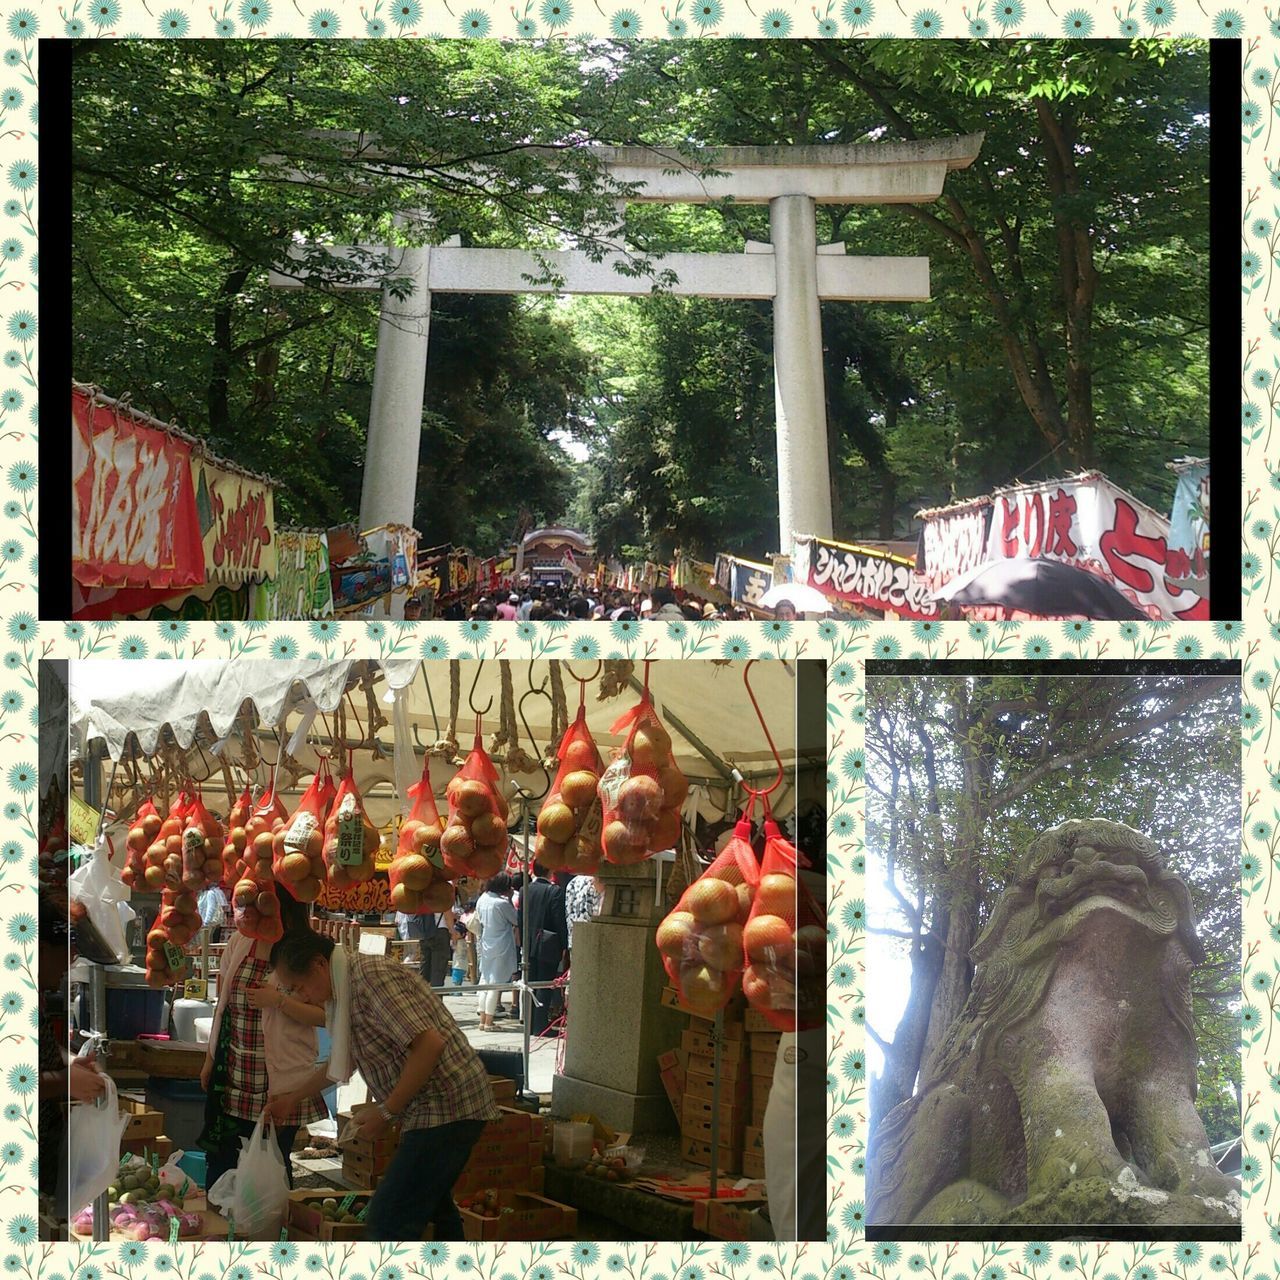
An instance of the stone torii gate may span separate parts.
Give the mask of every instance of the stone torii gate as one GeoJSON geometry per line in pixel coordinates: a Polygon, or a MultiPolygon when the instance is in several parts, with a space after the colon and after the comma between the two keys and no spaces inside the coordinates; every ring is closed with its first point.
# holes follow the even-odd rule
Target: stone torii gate
{"type": "MultiPolygon", "coordinates": [[[[969,167],[979,153],[983,134],[916,142],[821,146],[723,147],[707,153],[714,174],[691,168],[688,157],[672,150],[636,147],[595,149],[615,181],[636,186],[625,200],[667,203],[768,203],[770,212],[770,243],[748,242],[745,254],[672,253],[659,264],[679,278],[669,292],[681,296],[772,300],[779,497],[779,549],[787,553],[794,532],[833,537],[819,301],[926,301],[930,298],[928,258],[845,256],[845,244],[816,244],[816,204],[928,203],[940,197],[948,171],[969,167]]],[[[336,286],[383,291],[360,513],[360,527],[413,523],[432,292],[650,295],[653,283],[614,270],[615,256],[596,263],[580,249],[543,254],[564,283],[530,283],[543,272],[535,254],[522,250],[462,247],[456,238],[442,245],[374,250],[393,258],[394,270],[336,286]],[[411,292],[398,299],[384,282],[390,277],[411,282],[411,292]]],[[[270,283],[281,288],[303,288],[303,276],[272,271],[270,283]]],[[[338,247],[329,252],[348,257],[353,250],[338,247]]]]}

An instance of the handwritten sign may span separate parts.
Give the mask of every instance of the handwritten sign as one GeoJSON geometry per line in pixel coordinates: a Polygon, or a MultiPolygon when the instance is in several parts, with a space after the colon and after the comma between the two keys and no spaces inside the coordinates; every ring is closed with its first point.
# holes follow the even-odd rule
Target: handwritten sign
{"type": "Polygon", "coordinates": [[[188,445],[149,420],[90,400],[86,392],[72,390],[72,573],[82,587],[144,587],[177,591],[204,581],[204,564],[191,477],[191,453],[188,445]]]}
{"type": "Polygon", "coordinates": [[[192,481],[202,536],[206,578],[210,581],[233,585],[275,577],[279,568],[274,526],[274,502],[272,489],[261,481],[226,470],[201,457],[191,460],[192,481]]]}
{"type": "Polygon", "coordinates": [[[987,560],[989,528],[992,508],[990,500],[986,499],[958,510],[944,510],[922,515],[923,523],[920,553],[916,570],[931,591],[936,591],[953,579],[976,568],[987,560]]]}
{"type": "Polygon", "coordinates": [[[800,579],[832,599],[916,619],[932,619],[938,617],[938,607],[925,584],[915,573],[913,561],[873,549],[842,545],[796,536],[797,570],[807,568],[806,576],[800,579]]]}

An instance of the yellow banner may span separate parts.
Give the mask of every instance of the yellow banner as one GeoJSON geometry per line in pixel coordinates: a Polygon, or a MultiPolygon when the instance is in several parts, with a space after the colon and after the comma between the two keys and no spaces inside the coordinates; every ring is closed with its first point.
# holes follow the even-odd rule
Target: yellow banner
{"type": "Polygon", "coordinates": [[[249,477],[222,469],[203,457],[192,457],[192,477],[204,548],[206,581],[229,585],[238,585],[278,577],[278,558],[275,533],[273,492],[269,485],[249,477]]]}

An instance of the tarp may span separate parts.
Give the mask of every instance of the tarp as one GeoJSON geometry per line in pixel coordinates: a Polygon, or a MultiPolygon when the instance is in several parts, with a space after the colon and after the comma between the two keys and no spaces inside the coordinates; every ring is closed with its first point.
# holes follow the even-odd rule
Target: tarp
{"type": "Polygon", "coordinates": [[[927,587],[915,573],[913,559],[867,547],[833,542],[804,535],[796,535],[793,563],[795,579],[817,589],[830,599],[866,608],[895,613],[903,618],[930,619],[938,616],[938,603],[930,598],[927,587]]]}
{"type": "MultiPolygon", "coordinates": [[[[235,662],[99,661],[71,663],[69,679],[72,751],[81,756],[88,742],[103,738],[112,757],[117,759],[129,733],[135,732],[145,753],[153,752],[162,726],[168,722],[183,749],[190,746],[203,712],[208,712],[215,735],[225,736],[246,699],[253,703],[263,724],[275,727],[288,716],[287,731],[293,730],[297,709],[309,696],[325,714],[334,709],[345,686],[365,669],[360,663],[239,659],[235,662]]],[[[669,711],[723,759],[752,774],[765,770],[772,759],[743,684],[741,663],[720,666],[703,660],[658,661],[651,669],[650,688],[661,715],[669,711]]],[[[379,663],[386,681],[377,688],[388,720],[393,720],[386,700],[394,689],[406,689],[409,719],[418,753],[444,733],[445,723],[433,718],[425,680],[429,678],[436,711],[443,717],[449,704],[449,664],[405,659],[379,663]]],[[[751,682],[785,761],[794,760],[794,676],[786,663],[761,662],[752,667],[751,682]]],[[[587,686],[587,722],[603,753],[624,739],[610,734],[609,727],[638,696],[632,689],[601,703],[594,684],[587,686]]],[[[497,730],[501,688],[501,664],[491,660],[483,665],[473,696],[477,707],[494,700],[483,725],[486,737],[497,730]]],[[[703,756],[669,719],[678,764],[692,777],[716,776],[703,756]]],[[[551,729],[549,700],[529,697],[522,707],[540,752],[548,743],[551,729]]],[[[467,696],[479,664],[463,662],[458,738],[466,750],[476,727],[467,696]]],[[[516,697],[547,679],[549,663],[513,661],[512,668],[516,697]]],[[[570,720],[577,712],[577,687],[566,675],[570,720]]],[[[387,758],[379,769],[366,765],[372,777],[392,778],[392,760],[387,758]]],[[[393,742],[393,727],[387,724],[378,733],[384,743],[393,742]]],[[[353,699],[363,722],[364,696],[353,699]]],[[[530,787],[539,790],[543,781],[536,773],[530,787]]],[[[449,767],[442,764],[444,781],[451,775],[449,767]]],[[[521,726],[522,746],[530,746],[521,726]]]]}
{"type": "Polygon", "coordinates": [[[88,391],[72,388],[72,573],[83,587],[132,587],[171,593],[204,582],[205,567],[191,474],[190,445],[138,414],[93,398],[88,391]]]}

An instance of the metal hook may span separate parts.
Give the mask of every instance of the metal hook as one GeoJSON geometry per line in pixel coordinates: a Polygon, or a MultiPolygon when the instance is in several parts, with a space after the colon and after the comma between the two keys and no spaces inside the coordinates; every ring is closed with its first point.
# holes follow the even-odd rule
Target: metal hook
{"type": "MultiPolygon", "coordinates": [[[[536,739],[523,710],[523,706],[526,699],[532,696],[539,696],[544,697],[551,701],[551,695],[545,691],[545,680],[542,689],[531,688],[521,696],[517,704],[517,710],[530,744],[536,748],[536,739]]],[[[540,756],[537,761],[537,766],[544,778],[544,788],[535,796],[531,796],[531,800],[540,800],[548,794],[553,779],[540,756]]]]}
{"type": "Polygon", "coordinates": [[[568,673],[571,679],[577,681],[580,685],[584,686],[597,678],[601,673],[603,669],[603,660],[597,659],[597,670],[588,677],[579,677],[572,669],[571,663],[567,660],[562,660],[562,666],[568,673]]]}
{"type": "Polygon", "coordinates": [[[280,739],[280,734],[278,728],[273,728],[270,730],[276,741],[278,750],[276,758],[274,762],[267,762],[259,746],[258,753],[259,763],[267,765],[270,770],[274,772],[278,764],[283,753],[283,746],[280,739]]]}
{"type": "Polygon", "coordinates": [[[478,662],[475,674],[468,695],[468,703],[472,712],[478,716],[485,716],[492,709],[493,700],[492,694],[486,707],[482,709],[477,707],[474,700],[474,693],[485,662],[483,658],[478,662]]]}
{"type": "MultiPolygon", "coordinates": [[[[435,708],[430,679],[427,672],[426,659],[420,663],[432,718],[437,741],[439,741],[441,737],[438,715],[435,708]]],[[[413,728],[415,738],[419,746],[423,746],[417,736],[417,727],[414,723],[413,728]]]]}
{"type": "Polygon", "coordinates": [[[754,710],[765,735],[778,768],[778,776],[768,788],[760,789],[743,786],[754,797],[766,797],[781,784],[785,776],[785,769],[773,738],[749,681],[749,671],[757,660],[753,659],[746,663],[743,670],[743,681],[754,710]]]}
{"type": "Polygon", "coordinates": [[[529,692],[538,693],[545,693],[549,679],[549,665],[548,668],[548,673],[544,675],[541,685],[535,688],[532,678],[533,664],[531,661],[527,667],[527,681],[529,692]]]}

